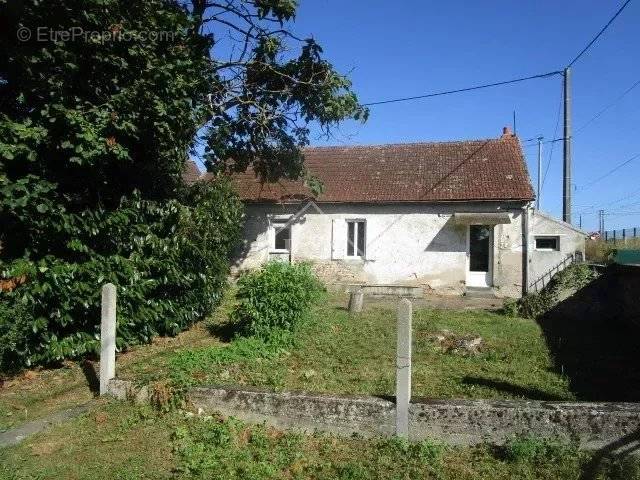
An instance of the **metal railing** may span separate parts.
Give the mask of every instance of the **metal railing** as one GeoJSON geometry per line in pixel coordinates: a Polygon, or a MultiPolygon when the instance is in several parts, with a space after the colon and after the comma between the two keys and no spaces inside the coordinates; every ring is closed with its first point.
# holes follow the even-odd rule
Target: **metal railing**
{"type": "Polygon", "coordinates": [[[582,252],[576,252],[569,255],[556,265],[547,271],[537,279],[529,284],[529,292],[533,291],[538,292],[544,288],[555,275],[574,263],[579,263],[583,261],[583,257],[582,252]]]}

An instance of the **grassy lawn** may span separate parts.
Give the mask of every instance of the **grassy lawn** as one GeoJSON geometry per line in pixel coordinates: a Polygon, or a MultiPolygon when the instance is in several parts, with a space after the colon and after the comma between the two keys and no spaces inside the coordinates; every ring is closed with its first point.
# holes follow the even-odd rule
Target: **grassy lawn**
{"type": "Polygon", "coordinates": [[[506,446],[499,448],[483,445],[475,447],[453,448],[429,442],[409,443],[395,439],[339,438],[322,434],[309,435],[281,432],[265,426],[249,426],[233,419],[189,417],[177,412],[160,414],[147,407],[135,407],[125,403],[96,402],[92,410],[76,420],[50,429],[14,447],[0,450],[0,479],[139,479],[186,478],[221,479],[397,479],[482,480],[521,479],[578,480],[583,478],[632,480],[640,478],[637,460],[630,458],[613,461],[596,459],[567,445],[540,442],[530,439],[515,439],[506,446]]]}
{"type": "MultiPolygon", "coordinates": [[[[225,347],[229,353],[221,356],[219,345],[177,353],[167,359],[171,365],[145,366],[148,372],[162,367],[189,377],[189,382],[262,386],[279,390],[302,390],[333,393],[390,395],[394,393],[395,377],[395,302],[373,304],[357,317],[350,317],[343,307],[344,299],[334,297],[315,310],[312,320],[296,333],[294,344],[275,352],[264,346],[235,341],[225,347]]],[[[414,313],[413,393],[417,397],[460,398],[521,398],[554,400],[573,399],[567,380],[553,371],[550,356],[538,325],[530,320],[513,318],[480,310],[464,311],[439,310],[417,307],[414,313]],[[481,335],[485,344],[479,355],[469,355],[443,352],[441,346],[433,340],[433,335],[444,330],[461,335],[481,335]]]]}
{"type": "MultiPolygon", "coordinates": [[[[264,426],[250,426],[233,419],[202,418],[175,411],[162,414],[149,408],[94,398],[95,381],[90,365],[68,363],[64,368],[35,370],[6,381],[0,392],[0,430],[75,404],[92,401],[89,412],[69,422],[46,430],[15,447],[0,449],[0,479],[111,479],[151,478],[290,479],[511,479],[640,480],[640,465],[635,458],[614,459],[594,457],[571,446],[517,438],[504,447],[481,446],[456,448],[425,442],[411,444],[397,440],[350,438],[281,432],[264,426]]],[[[280,389],[356,394],[392,394],[394,385],[395,301],[370,302],[363,314],[350,318],[344,308],[346,298],[333,295],[313,311],[312,318],[296,333],[292,342],[263,342],[253,339],[231,339],[227,321],[230,302],[225,303],[211,319],[174,338],[158,339],[151,345],[138,347],[118,357],[118,375],[143,383],[171,380],[195,384],[211,383],[249,385],[280,389]]],[[[540,329],[535,322],[480,310],[437,310],[416,302],[414,313],[414,395],[418,397],[573,399],[566,379],[555,373],[540,329]],[[446,329],[455,334],[480,335],[486,344],[477,356],[444,352],[432,336],[446,329]]]]}
{"type": "MultiPolygon", "coordinates": [[[[208,322],[209,328],[202,323],[174,338],[156,339],[153,344],[137,347],[118,357],[118,375],[144,383],[178,377],[191,383],[208,383],[262,386],[270,388],[351,394],[390,395],[394,392],[395,301],[371,303],[359,317],[350,317],[344,309],[347,300],[341,296],[333,296],[315,309],[309,322],[296,333],[293,345],[275,348],[250,341],[230,341],[226,324],[230,303],[223,304],[208,322]]],[[[539,328],[534,321],[513,318],[480,310],[436,310],[417,305],[414,314],[414,355],[413,388],[415,397],[573,399],[567,380],[552,370],[550,357],[539,328]],[[430,336],[445,329],[457,334],[481,335],[486,345],[478,356],[469,356],[443,352],[430,336]]],[[[70,363],[61,368],[34,370],[6,381],[0,391],[0,431],[63,408],[87,402],[94,398],[97,364],[70,363]]]]}
{"type": "MultiPolygon", "coordinates": [[[[0,388],[0,432],[14,426],[46,415],[59,410],[88,402],[95,398],[98,386],[96,374],[99,367],[98,362],[66,362],[61,368],[29,370],[16,377],[6,380],[0,388]]],[[[117,370],[118,375],[132,376],[137,370],[145,370],[149,364],[155,370],[155,376],[164,376],[163,366],[175,352],[189,348],[196,348],[206,345],[220,345],[219,339],[210,335],[202,323],[173,338],[156,338],[152,344],[139,346],[118,357],[117,370]]]]}

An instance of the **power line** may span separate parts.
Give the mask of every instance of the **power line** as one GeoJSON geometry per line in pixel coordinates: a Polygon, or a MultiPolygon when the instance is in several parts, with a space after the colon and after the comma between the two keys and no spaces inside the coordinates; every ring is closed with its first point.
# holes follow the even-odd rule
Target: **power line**
{"type": "Polygon", "coordinates": [[[640,153],[639,153],[619,164],[609,171],[601,176],[582,186],[580,190],[584,190],[591,187],[591,186],[607,177],[621,168],[625,166],[633,161],[637,158],[640,157],[640,153]]]}
{"type": "Polygon", "coordinates": [[[621,205],[616,206],[616,208],[623,209],[630,208],[628,207],[640,205],[640,202],[633,202],[633,203],[621,205]]]}
{"type": "MultiPolygon", "coordinates": [[[[530,80],[542,78],[547,78],[556,75],[564,74],[562,70],[559,70],[550,72],[503,81],[451,90],[436,92],[413,96],[396,98],[370,102],[362,104],[364,106],[373,106],[394,103],[410,101],[447,95],[472,91],[487,88],[517,83],[530,80]]],[[[570,67],[590,48],[615,20],[632,0],[626,0],[625,2],[599,32],[576,56],[566,67],[570,67]]]]}
{"type": "MultiPolygon", "coordinates": [[[[543,145],[546,144],[556,143],[557,142],[562,141],[565,139],[563,138],[555,138],[557,139],[549,140],[541,142],[543,145]]],[[[533,146],[537,146],[538,145],[537,140],[536,142],[523,144],[522,146],[526,148],[533,146]]],[[[524,141],[527,142],[529,142],[529,140],[524,141]]]]}
{"type": "Polygon", "coordinates": [[[546,73],[504,81],[480,85],[458,89],[431,93],[422,95],[384,100],[374,102],[364,103],[363,106],[372,106],[393,103],[409,101],[447,95],[451,94],[460,93],[498,86],[516,83],[541,78],[546,78],[563,73],[560,70],[546,73]]]}
{"type": "Polygon", "coordinates": [[[598,39],[607,29],[615,20],[631,1],[632,0],[626,0],[625,2],[618,10],[614,15],[597,34],[576,56],[567,66],[570,67],[579,60],[582,56],[598,39]]]}
{"type": "Polygon", "coordinates": [[[574,132],[574,135],[581,131],[598,118],[617,103],[640,84],[640,80],[638,80],[611,103],[609,104],[592,117],[574,132]]]}
{"type": "MultiPolygon", "coordinates": [[[[573,134],[572,138],[611,108],[617,104],[621,100],[632,91],[640,84],[640,79],[628,88],[612,102],[606,106],[578,128],[573,134]]],[[[528,147],[537,146],[537,142],[536,139],[528,139],[523,142],[523,147],[528,148],[528,147]]],[[[542,144],[548,144],[553,143],[565,140],[562,138],[556,138],[551,140],[543,141],[542,144]]]]}
{"type": "Polygon", "coordinates": [[[556,141],[557,133],[559,126],[560,119],[563,103],[563,90],[561,87],[561,92],[559,105],[557,115],[556,123],[554,131],[552,138],[555,139],[551,143],[551,147],[547,163],[545,169],[544,175],[543,176],[541,189],[543,188],[551,162],[556,141]]]}
{"type": "MultiPolygon", "coordinates": [[[[640,188],[630,192],[623,196],[609,202],[603,205],[602,206],[603,207],[608,207],[623,201],[628,200],[640,194],[640,188]]],[[[622,206],[617,206],[614,208],[619,208],[622,206]]],[[[601,206],[597,206],[600,208],[601,206]]]]}

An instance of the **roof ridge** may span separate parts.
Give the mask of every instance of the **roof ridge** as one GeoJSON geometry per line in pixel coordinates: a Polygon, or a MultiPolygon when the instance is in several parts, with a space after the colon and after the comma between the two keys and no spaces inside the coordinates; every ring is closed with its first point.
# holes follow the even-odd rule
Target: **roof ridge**
{"type": "MultiPolygon", "coordinates": [[[[489,138],[473,139],[459,140],[437,141],[407,142],[386,143],[378,144],[345,145],[324,145],[303,147],[303,150],[316,150],[349,149],[379,148],[386,147],[411,147],[427,145],[457,145],[467,143],[477,143],[496,142],[504,140],[506,139],[501,137],[499,138],[489,138]]],[[[507,138],[509,139],[519,139],[516,135],[507,138]]]]}
{"type": "MultiPolygon", "coordinates": [[[[327,202],[378,202],[474,200],[508,200],[531,201],[534,197],[522,148],[517,137],[506,135],[502,137],[485,139],[369,145],[343,145],[308,147],[305,152],[308,171],[321,180],[326,188],[317,200],[327,202]]],[[[309,195],[309,188],[301,181],[286,181],[279,185],[273,185],[267,190],[259,178],[243,173],[232,177],[241,198],[247,201],[279,201],[292,195],[309,195]]]]}

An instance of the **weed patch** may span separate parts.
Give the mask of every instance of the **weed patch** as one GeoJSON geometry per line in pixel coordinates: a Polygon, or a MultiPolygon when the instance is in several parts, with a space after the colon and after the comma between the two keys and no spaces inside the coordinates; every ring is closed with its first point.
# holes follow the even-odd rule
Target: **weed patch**
{"type": "Polygon", "coordinates": [[[597,277],[597,273],[586,264],[573,264],[568,267],[554,276],[551,280],[540,292],[527,294],[518,301],[507,302],[504,309],[504,313],[513,316],[519,316],[527,318],[535,319],[543,315],[554,307],[560,300],[561,293],[565,291],[577,291],[583,288],[597,277]]]}
{"type": "Polygon", "coordinates": [[[169,362],[172,383],[178,388],[191,386],[199,383],[198,378],[206,377],[208,372],[213,371],[219,367],[227,365],[250,365],[262,360],[271,360],[288,351],[293,344],[293,338],[290,333],[283,331],[273,331],[271,335],[265,338],[257,337],[238,337],[226,345],[214,346],[182,351],[174,355],[169,362]]]}

